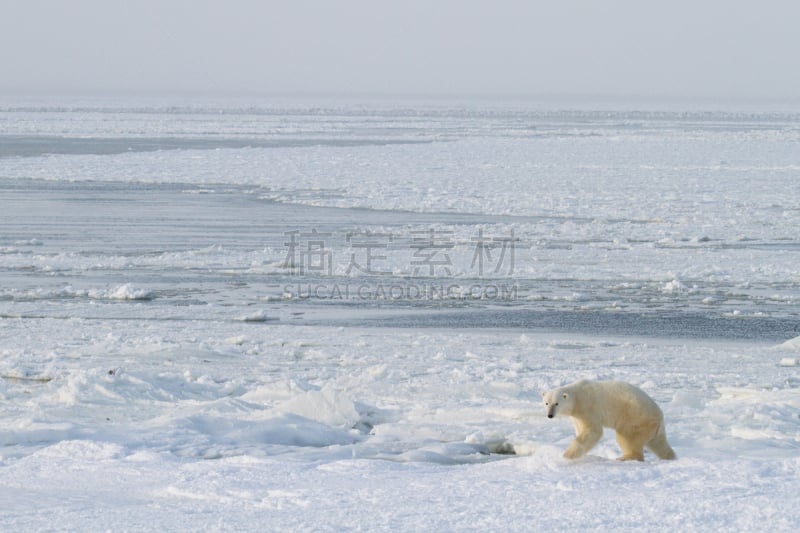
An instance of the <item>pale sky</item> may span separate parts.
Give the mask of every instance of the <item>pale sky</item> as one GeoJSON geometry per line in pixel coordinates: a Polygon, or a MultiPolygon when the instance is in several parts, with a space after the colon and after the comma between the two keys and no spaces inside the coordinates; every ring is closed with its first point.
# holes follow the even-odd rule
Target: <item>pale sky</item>
{"type": "Polygon", "coordinates": [[[298,0],[274,1],[238,0],[0,0],[0,94],[170,95],[253,96],[305,94],[512,95],[534,96],[583,95],[691,98],[800,99],[800,2],[793,0],[726,1],[568,0],[401,0],[298,0]]]}

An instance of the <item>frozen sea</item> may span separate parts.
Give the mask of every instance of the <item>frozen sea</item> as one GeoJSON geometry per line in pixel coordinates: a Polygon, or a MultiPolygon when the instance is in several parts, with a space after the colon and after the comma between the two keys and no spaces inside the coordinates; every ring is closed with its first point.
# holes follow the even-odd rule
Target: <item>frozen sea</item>
{"type": "Polygon", "coordinates": [[[0,523],[14,531],[202,531],[743,530],[797,531],[800,522],[800,108],[775,106],[700,107],[650,104],[400,101],[208,101],[4,99],[0,109],[0,523]],[[574,435],[568,419],[545,419],[539,392],[583,378],[626,380],[643,388],[661,405],[677,460],[620,464],[612,430],[584,459],[570,462],[560,456],[574,435]]]}

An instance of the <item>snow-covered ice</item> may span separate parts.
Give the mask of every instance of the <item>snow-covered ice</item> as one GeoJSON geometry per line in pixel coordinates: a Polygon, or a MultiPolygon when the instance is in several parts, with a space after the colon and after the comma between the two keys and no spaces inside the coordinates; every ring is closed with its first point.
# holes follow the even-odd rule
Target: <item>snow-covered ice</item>
{"type": "Polygon", "coordinates": [[[201,102],[181,106],[144,102],[0,102],[0,455],[0,519],[7,530],[225,530],[648,530],[793,531],[800,527],[800,318],[799,115],[796,110],[576,109],[491,105],[201,102]],[[568,420],[546,420],[538,393],[580,378],[626,380],[643,388],[661,405],[677,460],[621,464],[611,430],[585,459],[569,463],[560,456],[574,434],[568,420]]]}

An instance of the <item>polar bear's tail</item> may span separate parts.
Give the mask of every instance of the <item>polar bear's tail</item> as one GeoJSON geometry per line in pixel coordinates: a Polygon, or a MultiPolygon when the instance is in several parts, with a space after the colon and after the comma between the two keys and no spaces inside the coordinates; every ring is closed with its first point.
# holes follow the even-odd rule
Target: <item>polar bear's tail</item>
{"type": "Polygon", "coordinates": [[[648,449],[654,453],[661,459],[666,459],[671,460],[676,458],[676,454],[667,441],[665,428],[663,420],[657,431],[655,436],[646,445],[648,449]]]}

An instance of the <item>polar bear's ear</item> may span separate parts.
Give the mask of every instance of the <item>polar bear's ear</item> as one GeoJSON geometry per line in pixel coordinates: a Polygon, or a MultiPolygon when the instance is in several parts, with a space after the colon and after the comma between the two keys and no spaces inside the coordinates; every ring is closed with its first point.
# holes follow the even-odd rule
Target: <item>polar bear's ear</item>
{"type": "Polygon", "coordinates": [[[546,396],[547,392],[541,392],[542,399],[543,398],[546,396]]]}

